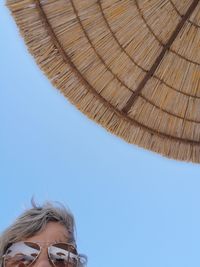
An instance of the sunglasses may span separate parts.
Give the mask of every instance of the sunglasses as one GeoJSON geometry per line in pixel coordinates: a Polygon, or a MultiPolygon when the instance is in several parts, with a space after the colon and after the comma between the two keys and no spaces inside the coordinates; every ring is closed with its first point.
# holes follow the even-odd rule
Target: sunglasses
{"type": "MultiPolygon", "coordinates": [[[[4,263],[3,267],[27,267],[34,263],[37,259],[42,251],[42,247],[37,243],[31,242],[16,242],[18,243],[13,243],[7,250],[4,256],[3,257],[4,263]]],[[[73,245],[66,243],[55,243],[48,246],[48,257],[50,261],[53,265],[55,267],[75,267],[79,266],[79,263],[83,260],[80,255],[79,256],[76,250],[76,249],[73,245]]]]}

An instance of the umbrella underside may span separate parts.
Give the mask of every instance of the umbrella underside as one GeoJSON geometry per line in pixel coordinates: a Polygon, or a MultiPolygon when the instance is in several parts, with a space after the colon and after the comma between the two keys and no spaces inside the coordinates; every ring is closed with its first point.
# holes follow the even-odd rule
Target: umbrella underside
{"type": "Polygon", "coordinates": [[[11,11],[30,52],[34,57],[37,63],[53,84],[79,109],[89,117],[102,125],[108,130],[129,142],[159,153],[171,158],[188,161],[200,162],[200,0],[194,0],[77,0],[7,0],[7,4],[11,11]]]}

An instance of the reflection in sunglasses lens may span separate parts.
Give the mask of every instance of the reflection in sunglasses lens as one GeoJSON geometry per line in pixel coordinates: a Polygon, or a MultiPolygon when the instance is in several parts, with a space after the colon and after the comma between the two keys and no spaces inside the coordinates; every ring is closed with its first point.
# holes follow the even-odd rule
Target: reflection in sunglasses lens
{"type": "Polygon", "coordinates": [[[58,243],[49,247],[49,256],[51,260],[55,267],[76,267],[77,265],[77,260],[78,258],[76,250],[73,246],[66,244],[62,243],[58,243]]]}
{"type": "Polygon", "coordinates": [[[26,267],[30,265],[35,260],[38,255],[40,251],[40,247],[36,244],[35,244],[28,242],[17,242],[19,243],[12,244],[8,249],[5,255],[4,260],[4,267],[26,267]]]}

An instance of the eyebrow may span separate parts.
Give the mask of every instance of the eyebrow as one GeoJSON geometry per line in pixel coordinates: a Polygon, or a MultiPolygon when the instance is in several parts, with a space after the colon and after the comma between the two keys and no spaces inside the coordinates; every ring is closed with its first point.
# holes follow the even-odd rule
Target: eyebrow
{"type": "Polygon", "coordinates": [[[68,243],[75,244],[75,241],[72,235],[69,236],[64,234],[64,238],[67,239],[65,241],[58,239],[56,239],[54,243],[66,243],[64,242],[68,243]]]}

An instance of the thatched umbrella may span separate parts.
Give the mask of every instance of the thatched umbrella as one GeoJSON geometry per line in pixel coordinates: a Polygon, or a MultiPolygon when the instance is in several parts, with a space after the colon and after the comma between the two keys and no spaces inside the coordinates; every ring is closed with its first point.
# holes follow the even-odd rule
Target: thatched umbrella
{"type": "Polygon", "coordinates": [[[176,159],[196,162],[200,162],[200,0],[76,0],[7,0],[7,4],[11,11],[30,52],[40,67],[52,82],[78,109],[113,133],[132,143],[176,159]]]}

